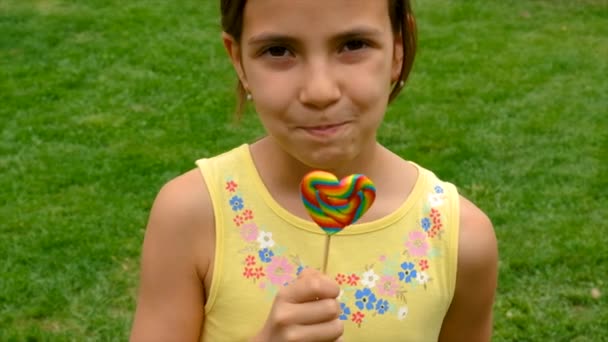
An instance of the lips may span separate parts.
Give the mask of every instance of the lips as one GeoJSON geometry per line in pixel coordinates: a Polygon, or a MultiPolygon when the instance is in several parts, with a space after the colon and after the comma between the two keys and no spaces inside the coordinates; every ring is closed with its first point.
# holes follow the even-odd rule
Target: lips
{"type": "Polygon", "coordinates": [[[343,124],[341,123],[339,123],[337,124],[323,125],[319,126],[315,126],[307,127],[307,129],[316,130],[325,130],[340,126],[343,124]]]}
{"type": "Polygon", "coordinates": [[[342,122],[340,123],[323,125],[313,126],[306,126],[302,127],[305,131],[312,135],[316,136],[325,137],[335,134],[338,130],[346,124],[346,122],[342,122]]]}

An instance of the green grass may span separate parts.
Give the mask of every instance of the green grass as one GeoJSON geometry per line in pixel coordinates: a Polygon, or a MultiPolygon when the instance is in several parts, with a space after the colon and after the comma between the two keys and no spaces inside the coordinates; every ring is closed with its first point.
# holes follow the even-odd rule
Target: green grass
{"type": "MultiPolygon", "coordinates": [[[[231,126],[234,78],[219,37],[218,1],[134,1],[0,0],[0,261],[0,341],[95,340],[126,340],[134,309],[140,247],[150,205],[158,189],[167,180],[193,167],[194,159],[215,154],[263,134],[253,114],[241,126],[231,126]]],[[[380,135],[381,141],[398,153],[435,171],[440,177],[453,182],[490,215],[495,225],[501,254],[499,286],[495,308],[495,341],[607,341],[608,294],[608,209],[608,4],[605,0],[557,1],[474,0],[468,1],[416,0],[420,47],[413,73],[405,92],[390,109],[380,135]],[[590,295],[594,287],[603,294],[597,299],[590,295]]]]}

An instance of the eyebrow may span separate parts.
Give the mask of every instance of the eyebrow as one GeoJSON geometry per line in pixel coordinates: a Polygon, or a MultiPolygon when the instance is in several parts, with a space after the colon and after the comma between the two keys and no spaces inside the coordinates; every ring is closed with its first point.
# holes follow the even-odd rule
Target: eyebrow
{"type": "MultiPolygon", "coordinates": [[[[368,37],[372,38],[380,35],[383,33],[378,29],[366,26],[359,26],[339,33],[331,38],[332,41],[341,41],[351,39],[357,37],[368,37]]],[[[248,41],[248,45],[261,45],[263,44],[280,42],[293,44],[298,42],[298,39],[292,36],[276,33],[268,32],[252,36],[248,41]]]]}

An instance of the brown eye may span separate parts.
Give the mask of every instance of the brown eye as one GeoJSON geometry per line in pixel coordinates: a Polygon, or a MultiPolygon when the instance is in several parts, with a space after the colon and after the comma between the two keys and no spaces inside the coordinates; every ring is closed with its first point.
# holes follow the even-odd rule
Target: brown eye
{"type": "Polygon", "coordinates": [[[345,51],[354,51],[362,49],[368,46],[368,45],[365,41],[361,40],[353,40],[346,42],[343,47],[345,51]]]}
{"type": "Polygon", "coordinates": [[[289,53],[288,49],[284,47],[280,46],[271,46],[273,47],[269,47],[266,51],[270,56],[275,57],[284,57],[288,55],[289,53]]]}

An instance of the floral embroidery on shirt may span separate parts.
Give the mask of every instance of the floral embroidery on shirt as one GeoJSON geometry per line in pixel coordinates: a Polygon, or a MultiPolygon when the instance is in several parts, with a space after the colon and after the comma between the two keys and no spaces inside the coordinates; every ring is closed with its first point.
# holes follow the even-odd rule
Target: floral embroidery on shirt
{"type": "Polygon", "coordinates": [[[226,187],[224,188],[230,192],[235,192],[237,187],[237,184],[233,181],[231,180],[226,182],[226,187]]]}
{"type": "MultiPolygon", "coordinates": [[[[433,280],[428,272],[433,266],[432,261],[441,255],[441,251],[431,244],[431,239],[441,239],[444,232],[443,217],[439,208],[445,204],[446,195],[441,185],[435,185],[427,196],[427,203],[423,207],[419,227],[406,233],[403,238],[402,252],[389,255],[381,255],[369,265],[365,265],[358,270],[335,273],[334,278],[341,288],[339,299],[341,312],[338,319],[363,327],[366,321],[381,317],[390,316],[397,320],[406,320],[409,313],[409,307],[407,303],[408,293],[419,289],[424,291],[433,280]]],[[[254,211],[247,206],[247,199],[242,197],[239,190],[239,184],[236,180],[228,178],[224,187],[227,194],[228,206],[233,214],[232,220],[245,246],[239,251],[243,256],[242,276],[256,284],[266,293],[271,301],[279,288],[292,282],[307,265],[296,255],[290,255],[284,246],[274,239],[273,233],[256,222],[254,211]]]]}

